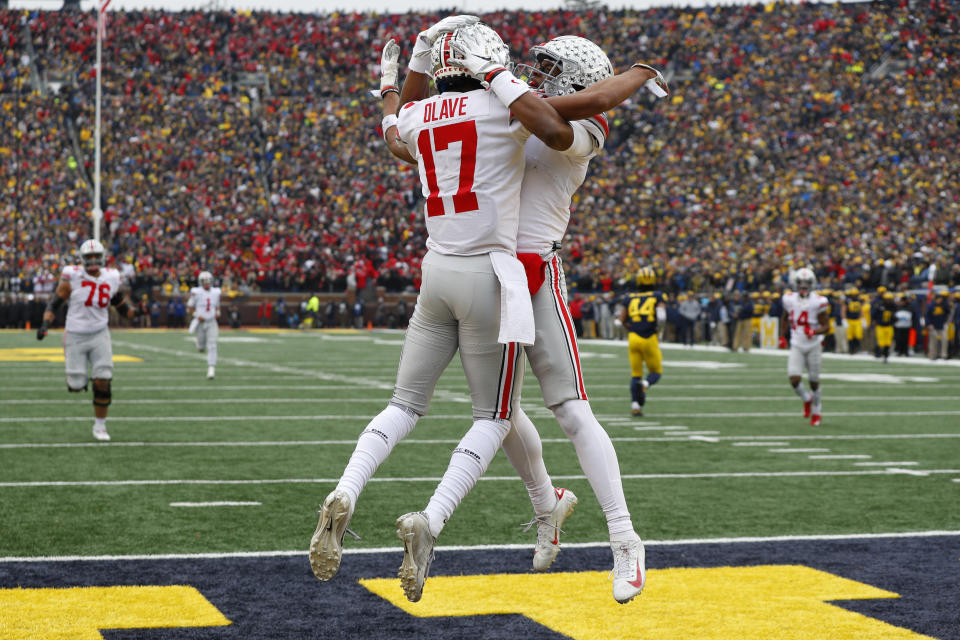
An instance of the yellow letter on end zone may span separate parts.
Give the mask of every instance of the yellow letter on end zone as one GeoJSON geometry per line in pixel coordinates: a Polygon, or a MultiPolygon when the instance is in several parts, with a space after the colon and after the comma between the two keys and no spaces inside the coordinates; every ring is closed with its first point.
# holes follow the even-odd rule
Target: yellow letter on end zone
{"type": "Polygon", "coordinates": [[[59,589],[0,589],[0,639],[9,640],[103,640],[99,629],[115,629],[224,626],[231,624],[205,597],[191,586],[117,586],[113,587],[83,587],[59,589]]]}
{"type": "Polygon", "coordinates": [[[456,577],[437,576],[427,580],[420,603],[408,603],[396,579],[371,579],[359,581],[367,589],[413,615],[421,617],[521,614],[552,630],[578,640],[607,640],[611,638],[654,640],[675,640],[680,637],[706,640],[808,640],[812,638],[855,638],[859,640],[918,640],[931,638],[828,604],[832,601],[900,597],[896,594],[804,566],[774,566],[664,569],[647,571],[648,586],[634,601],[622,606],[613,600],[607,572],[532,574],[506,574],[456,577]]]}

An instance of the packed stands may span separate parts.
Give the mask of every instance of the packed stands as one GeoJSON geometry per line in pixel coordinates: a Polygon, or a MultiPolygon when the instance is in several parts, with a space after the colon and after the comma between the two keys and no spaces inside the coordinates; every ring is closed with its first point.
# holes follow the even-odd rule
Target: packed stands
{"type": "MultiPolygon", "coordinates": [[[[935,263],[938,284],[960,285],[960,142],[958,2],[834,4],[777,4],[689,9],[499,12],[483,16],[521,56],[533,44],[559,34],[582,34],[603,46],[618,70],[639,59],[666,69],[673,93],[665,101],[639,96],[611,113],[611,137],[575,201],[574,217],[563,253],[572,290],[604,292],[629,286],[639,265],[655,264],[668,291],[759,290],[784,286],[788,268],[810,263],[824,286],[921,287],[935,263]]],[[[416,291],[425,240],[416,172],[392,160],[379,139],[380,104],[367,91],[377,85],[380,45],[391,35],[405,43],[404,59],[417,32],[442,15],[298,14],[151,11],[109,13],[104,53],[103,240],[116,262],[133,264],[138,286],[176,288],[206,268],[239,291],[341,291],[374,283],[393,291],[416,291]]],[[[88,233],[92,200],[95,32],[94,13],[0,10],[0,183],[3,187],[0,290],[28,290],[37,272],[56,268],[88,233]]]]}

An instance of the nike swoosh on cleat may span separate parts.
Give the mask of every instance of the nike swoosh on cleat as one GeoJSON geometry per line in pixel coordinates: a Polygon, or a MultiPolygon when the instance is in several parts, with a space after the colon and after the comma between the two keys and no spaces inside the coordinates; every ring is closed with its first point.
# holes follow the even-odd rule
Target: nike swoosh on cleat
{"type": "Polygon", "coordinates": [[[638,578],[634,581],[626,581],[632,586],[638,588],[643,588],[643,575],[640,570],[639,561],[637,561],[637,572],[638,578]]]}

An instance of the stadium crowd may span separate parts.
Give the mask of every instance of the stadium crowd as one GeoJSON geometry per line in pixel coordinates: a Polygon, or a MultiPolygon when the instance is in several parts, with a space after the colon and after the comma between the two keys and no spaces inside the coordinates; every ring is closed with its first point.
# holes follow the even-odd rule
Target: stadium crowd
{"type": "MultiPolygon", "coordinates": [[[[571,292],[601,294],[630,288],[639,266],[655,265],[665,291],[746,295],[785,287],[790,269],[810,264],[823,287],[904,290],[923,286],[931,275],[938,285],[960,287],[960,186],[960,140],[958,3],[903,1],[899,3],[785,4],[691,8],[490,13],[483,16],[522,57],[529,46],[558,34],[581,34],[598,42],[619,70],[638,59],[666,68],[673,93],[660,103],[641,96],[610,113],[611,136],[578,195],[564,251],[571,292]]],[[[391,291],[417,291],[424,240],[422,201],[414,171],[390,159],[378,137],[379,104],[367,91],[376,85],[380,44],[391,35],[405,43],[405,58],[417,31],[441,17],[436,14],[298,14],[150,11],[109,13],[104,53],[103,239],[113,260],[127,267],[136,290],[177,291],[206,268],[235,291],[345,291],[375,283],[391,291]]],[[[0,292],[57,270],[88,232],[92,202],[95,27],[94,13],[0,10],[0,182],[4,195],[0,204],[0,292]],[[58,92],[42,90],[51,77],[64,81],[58,92]]]]}

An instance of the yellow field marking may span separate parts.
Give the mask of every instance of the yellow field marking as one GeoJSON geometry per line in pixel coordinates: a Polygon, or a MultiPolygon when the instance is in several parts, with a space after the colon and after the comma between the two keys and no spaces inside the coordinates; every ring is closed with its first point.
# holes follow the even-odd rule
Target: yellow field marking
{"type": "Polygon", "coordinates": [[[225,626],[232,623],[192,586],[116,586],[55,589],[0,589],[0,639],[9,640],[102,640],[99,629],[122,629],[225,626]]]}
{"type": "MultiPolygon", "coordinates": [[[[8,349],[0,349],[0,362],[64,362],[64,354],[62,348],[12,348],[8,349]]],[[[129,363],[134,362],[143,362],[143,358],[121,354],[113,354],[113,361],[129,363]]]]}
{"type": "Polygon", "coordinates": [[[605,640],[609,638],[655,640],[694,638],[698,640],[799,640],[804,639],[917,640],[929,637],[831,605],[829,601],[900,597],[896,594],[804,566],[781,565],[775,566],[664,569],[647,571],[648,587],[633,601],[623,606],[613,600],[608,572],[594,572],[435,577],[428,578],[420,603],[407,602],[397,579],[368,579],[359,581],[364,587],[412,615],[422,617],[521,614],[544,626],[576,640],[605,640]]]}

